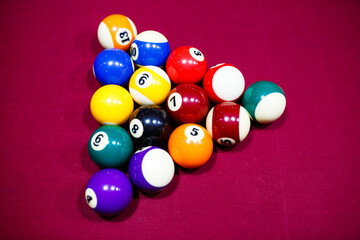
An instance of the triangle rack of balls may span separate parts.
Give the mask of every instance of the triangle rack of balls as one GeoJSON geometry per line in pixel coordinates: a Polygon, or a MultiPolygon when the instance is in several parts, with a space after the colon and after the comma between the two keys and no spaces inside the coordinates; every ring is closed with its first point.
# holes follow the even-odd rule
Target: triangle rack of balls
{"type": "Polygon", "coordinates": [[[268,81],[257,81],[245,89],[245,81],[242,72],[232,64],[224,63],[208,68],[205,56],[200,50],[192,46],[184,46],[171,50],[167,38],[159,32],[152,30],[145,31],[138,34],[136,27],[132,20],[123,15],[113,14],[102,20],[98,28],[97,34],[100,45],[105,49],[96,56],[93,65],[94,81],[99,81],[102,86],[94,92],[90,102],[90,109],[93,117],[100,124],[88,139],[88,152],[91,160],[101,168],[90,178],[85,189],[85,199],[89,207],[102,216],[113,216],[123,211],[132,201],[134,187],[149,194],[161,191],[169,185],[173,178],[176,167],[193,169],[201,167],[209,160],[213,153],[214,144],[233,146],[244,140],[250,131],[252,122],[267,124],[279,118],[285,110],[286,100],[283,90],[275,83],[268,81]]]}

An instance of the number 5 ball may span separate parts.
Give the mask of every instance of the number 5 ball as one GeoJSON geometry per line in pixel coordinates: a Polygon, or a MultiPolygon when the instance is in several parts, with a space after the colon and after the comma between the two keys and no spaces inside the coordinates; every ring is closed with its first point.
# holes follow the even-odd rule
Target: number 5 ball
{"type": "Polygon", "coordinates": [[[276,84],[272,82],[266,81],[259,81],[249,86],[244,93],[242,100],[242,105],[246,108],[250,115],[253,120],[258,122],[264,124],[270,123],[278,119],[283,113],[285,109],[286,105],[286,100],[285,95],[282,89],[276,84]]]}
{"type": "Polygon", "coordinates": [[[137,30],[132,20],[124,15],[117,14],[113,14],[105,18],[99,25],[97,33],[98,39],[103,48],[117,48],[126,51],[129,49],[131,44],[135,38],[137,34],[137,30]]]}
{"type": "Polygon", "coordinates": [[[93,95],[91,99],[90,105],[90,109],[93,116],[100,124],[117,125],[122,125],[127,121],[131,114],[134,108],[133,100],[129,92],[124,88],[120,86],[109,84],[111,85],[106,85],[98,89],[93,95]]]}
{"type": "Polygon", "coordinates": [[[201,81],[205,74],[207,69],[207,64],[203,53],[199,50],[193,47],[188,46],[184,46],[178,48],[171,52],[167,60],[166,65],[166,70],[172,82],[178,84],[187,82],[192,83],[197,83],[201,81]]]}
{"type": "Polygon", "coordinates": [[[133,150],[133,144],[130,136],[124,128],[117,126],[105,125],[107,126],[102,126],[93,132],[88,142],[88,151],[91,158],[96,164],[102,167],[109,168],[115,168],[123,166],[130,158],[133,150]]]}
{"type": "Polygon", "coordinates": [[[186,168],[197,168],[205,164],[210,158],[212,154],[213,150],[213,142],[211,137],[207,130],[200,125],[191,123],[187,123],[180,126],[175,129],[170,136],[168,144],[168,149],[170,154],[175,162],[180,166],[186,168]]]}

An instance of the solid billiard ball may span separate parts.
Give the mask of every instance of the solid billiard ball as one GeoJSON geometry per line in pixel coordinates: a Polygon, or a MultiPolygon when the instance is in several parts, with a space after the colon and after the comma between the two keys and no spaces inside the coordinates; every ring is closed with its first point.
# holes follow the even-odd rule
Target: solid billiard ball
{"type": "Polygon", "coordinates": [[[216,103],[223,102],[227,101],[234,102],[239,99],[242,94],[244,90],[245,85],[245,81],[243,76],[239,69],[234,66],[230,64],[223,63],[215,66],[209,69],[206,73],[203,80],[203,87],[212,102],[216,103]]]}
{"type": "Polygon", "coordinates": [[[242,100],[242,105],[246,108],[250,115],[253,120],[259,123],[265,124],[270,123],[278,119],[283,113],[285,109],[286,105],[286,100],[285,95],[282,89],[276,84],[272,82],[268,81],[258,81],[249,86],[244,93],[242,100]]]}
{"type": "Polygon", "coordinates": [[[205,74],[207,69],[207,65],[206,60],[202,52],[194,47],[188,46],[184,46],[178,48],[171,52],[167,60],[166,65],[166,71],[172,82],[176,84],[185,83],[185,82],[196,83],[200,82],[203,78],[205,74]]]}
{"type": "Polygon", "coordinates": [[[184,83],[177,86],[172,90],[167,98],[167,111],[174,120],[179,123],[197,123],[204,119],[208,113],[209,107],[209,101],[207,96],[204,90],[200,87],[192,83],[184,83]]]}
{"type": "Polygon", "coordinates": [[[158,147],[150,146],[142,149],[134,153],[131,159],[130,159],[128,171],[131,182],[139,189],[142,191],[151,193],[160,191],[164,189],[170,183],[173,178],[175,170],[174,162],[168,152],[158,147]]]}
{"type": "Polygon", "coordinates": [[[128,119],[133,111],[134,107],[133,99],[128,91],[124,88],[120,86],[111,84],[100,87],[93,95],[91,99],[90,105],[90,109],[93,116],[100,124],[115,125],[121,125],[125,123],[128,119]]]}
{"type": "Polygon", "coordinates": [[[210,110],[207,116],[206,121],[206,128],[214,140],[221,145],[228,146],[232,146],[239,142],[243,141],[249,133],[251,124],[250,118],[248,113],[245,108],[233,102],[224,102],[216,105],[210,110]]]}
{"type": "Polygon", "coordinates": [[[162,104],[165,100],[171,89],[171,82],[168,76],[165,71],[158,67],[154,66],[144,66],[136,70],[130,79],[129,84],[129,91],[135,102],[141,105],[157,104],[158,105],[162,104]]]}
{"type": "Polygon", "coordinates": [[[131,19],[123,15],[118,14],[108,15],[105,19],[103,19],[98,28],[97,35],[99,41],[103,48],[107,49],[108,48],[117,48],[126,51],[129,49],[131,44],[137,35],[137,31],[136,27],[131,19]]]}
{"type": "Polygon", "coordinates": [[[96,79],[103,85],[110,84],[125,85],[130,79],[135,70],[133,62],[131,58],[127,53],[122,50],[113,48],[115,49],[106,49],[99,53],[96,58],[93,65],[93,72],[96,79]]]}
{"type": "Polygon", "coordinates": [[[169,124],[169,120],[166,112],[162,108],[157,105],[148,105],[146,106],[141,106],[132,113],[129,119],[129,131],[137,147],[141,147],[153,145],[160,145],[169,138],[171,132],[171,128],[169,124]]]}
{"type": "Polygon", "coordinates": [[[133,192],[131,183],[128,177],[124,173],[116,169],[108,168],[99,171],[94,174],[89,180],[86,187],[85,194],[85,199],[89,207],[100,215],[105,216],[113,216],[118,214],[126,208],[130,204],[132,197],[133,192]]]}
{"type": "Polygon", "coordinates": [[[134,61],[136,65],[140,67],[150,65],[159,67],[165,65],[167,59],[170,53],[170,47],[168,41],[164,35],[156,31],[150,30],[141,33],[137,35],[135,39],[131,45],[130,50],[131,57],[134,61]]]}
{"type": "Polygon", "coordinates": [[[88,151],[91,158],[96,164],[102,167],[109,168],[117,168],[122,166],[130,159],[133,149],[133,145],[131,137],[125,129],[119,126],[106,125],[100,127],[94,131],[90,138],[88,142],[88,151]]]}
{"type": "Polygon", "coordinates": [[[191,123],[186,123],[176,128],[171,134],[168,143],[168,149],[170,154],[175,162],[180,166],[186,168],[197,168],[205,164],[210,158],[212,154],[213,150],[213,142],[211,137],[207,130],[201,126],[197,124],[191,123]]]}

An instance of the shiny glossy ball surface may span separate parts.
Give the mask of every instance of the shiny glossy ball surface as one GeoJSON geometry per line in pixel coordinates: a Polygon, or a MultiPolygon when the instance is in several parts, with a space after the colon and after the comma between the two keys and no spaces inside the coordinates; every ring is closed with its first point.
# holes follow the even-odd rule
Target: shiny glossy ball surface
{"type": "Polygon", "coordinates": [[[106,49],[99,53],[96,58],[93,65],[93,72],[95,77],[100,83],[104,85],[108,84],[125,85],[129,81],[131,77],[134,72],[134,66],[133,62],[131,58],[127,53],[122,50],[113,48],[115,49],[106,49]]]}
{"type": "Polygon", "coordinates": [[[89,207],[99,214],[105,216],[111,216],[119,214],[122,211],[130,204],[132,197],[133,192],[131,183],[128,177],[124,173],[116,169],[108,168],[99,171],[94,174],[89,180],[86,187],[85,194],[85,199],[89,207]]]}
{"type": "Polygon", "coordinates": [[[157,31],[149,30],[141,33],[137,36],[131,45],[130,50],[130,54],[136,65],[140,67],[150,65],[159,67],[165,65],[167,59],[170,53],[170,46],[166,37],[162,34],[157,31]]]}
{"type": "Polygon", "coordinates": [[[137,30],[135,25],[131,19],[123,15],[118,14],[108,15],[105,19],[103,19],[98,28],[97,34],[99,42],[103,48],[107,49],[110,48],[117,48],[126,51],[129,49],[131,44],[137,35],[137,30]]]}
{"type": "Polygon", "coordinates": [[[134,153],[130,161],[129,166],[129,176],[131,181],[136,187],[142,191],[147,192],[158,192],[164,189],[170,183],[173,178],[175,171],[175,166],[173,161],[169,153],[162,149],[154,146],[149,146],[138,151],[134,153]]]}
{"type": "Polygon", "coordinates": [[[124,88],[120,86],[116,85],[105,85],[98,89],[93,95],[90,102],[90,109],[93,116],[100,124],[115,125],[121,125],[125,123],[128,119],[133,111],[134,105],[133,99],[128,91],[124,88]]]}
{"type": "Polygon", "coordinates": [[[131,137],[125,129],[119,126],[106,125],[100,127],[94,131],[90,138],[88,142],[88,151],[91,158],[95,163],[101,167],[110,168],[115,168],[120,167],[127,163],[131,156],[133,149],[133,145],[131,137]]]}
{"type": "Polygon", "coordinates": [[[187,83],[185,82],[192,83],[197,83],[201,81],[205,74],[207,69],[207,65],[206,60],[202,52],[194,47],[188,46],[184,46],[178,48],[171,52],[167,60],[166,65],[166,70],[172,82],[176,84],[187,83]]]}
{"type": "Polygon", "coordinates": [[[258,81],[249,86],[244,93],[242,100],[242,105],[246,108],[250,115],[253,120],[263,124],[267,124],[279,119],[285,110],[286,106],[286,100],[284,92],[278,85],[272,82],[268,81],[258,81]]]}
{"type": "Polygon", "coordinates": [[[197,124],[192,123],[189,123],[178,126],[172,133],[169,139],[168,145],[168,149],[170,154],[175,162],[180,166],[186,168],[197,168],[205,164],[210,158],[212,154],[213,150],[213,142],[211,137],[207,130],[201,126],[197,124]]]}
{"type": "Polygon", "coordinates": [[[149,105],[145,106],[142,106],[135,110],[131,115],[129,119],[129,131],[133,139],[136,146],[138,147],[151,146],[155,145],[156,146],[160,145],[168,140],[171,132],[171,128],[169,124],[169,120],[167,114],[164,109],[163,109],[157,105],[149,105]]]}
{"type": "Polygon", "coordinates": [[[209,108],[209,100],[204,90],[200,87],[192,83],[184,83],[177,86],[172,90],[167,98],[167,111],[174,120],[179,123],[198,123],[205,118],[208,112],[209,108]]]}
{"type": "Polygon", "coordinates": [[[251,123],[249,115],[245,108],[244,108],[238,104],[231,102],[224,102],[218,104],[211,109],[208,114],[206,120],[206,128],[209,132],[212,137],[218,144],[226,146],[232,146],[241,141],[245,139],[248,134],[250,130],[251,123]]]}

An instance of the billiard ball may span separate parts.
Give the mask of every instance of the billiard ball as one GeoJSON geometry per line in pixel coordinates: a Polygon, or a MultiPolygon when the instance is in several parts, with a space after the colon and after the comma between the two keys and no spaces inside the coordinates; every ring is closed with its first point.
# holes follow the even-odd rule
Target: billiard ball
{"type": "Polygon", "coordinates": [[[131,44],[137,35],[137,31],[136,27],[131,19],[123,15],[118,14],[108,15],[105,19],[103,19],[99,26],[97,33],[98,39],[102,47],[106,49],[109,48],[117,48],[126,51],[129,49],[131,44]]]}
{"type": "Polygon", "coordinates": [[[216,105],[210,110],[207,116],[206,121],[206,128],[214,140],[221,145],[228,146],[232,146],[239,142],[243,141],[249,133],[251,124],[250,118],[248,113],[245,108],[233,102],[224,102],[216,105]]]}
{"type": "Polygon", "coordinates": [[[99,171],[94,174],[89,180],[86,187],[85,194],[85,199],[89,207],[100,215],[105,216],[113,216],[118,214],[126,208],[130,203],[132,199],[133,190],[131,183],[129,179],[124,173],[119,170],[110,168],[106,168],[99,171]]]}
{"type": "Polygon", "coordinates": [[[165,100],[171,89],[171,82],[168,76],[165,71],[158,67],[154,66],[144,66],[136,70],[130,79],[129,84],[129,91],[135,102],[141,105],[157,104],[158,105],[162,104],[165,100]]]}
{"type": "Polygon", "coordinates": [[[91,99],[90,105],[90,109],[93,116],[100,124],[113,125],[121,125],[125,123],[128,119],[133,111],[134,107],[133,99],[128,91],[124,88],[120,86],[111,84],[100,87],[93,95],[91,99]]]}
{"type": "Polygon", "coordinates": [[[171,132],[171,128],[169,122],[167,114],[162,108],[157,105],[148,105],[144,106],[141,106],[134,111],[131,115],[129,119],[129,131],[137,147],[141,147],[153,145],[158,146],[165,142],[169,137],[171,132]]]}
{"type": "Polygon", "coordinates": [[[91,158],[96,164],[102,167],[109,168],[117,168],[122,166],[130,159],[133,149],[133,145],[131,137],[125,129],[119,126],[106,125],[100,127],[94,131],[90,138],[88,142],[88,151],[91,158]]]}
{"type": "Polygon", "coordinates": [[[200,87],[192,83],[182,83],[171,90],[166,102],[167,104],[167,111],[174,120],[179,123],[197,123],[204,119],[208,113],[209,107],[209,101],[207,96],[204,90],[200,87]]]}
{"type": "Polygon", "coordinates": [[[185,83],[185,82],[196,83],[200,82],[206,73],[207,67],[206,59],[201,51],[193,47],[189,46],[184,46],[178,48],[171,52],[167,60],[166,65],[166,71],[172,82],[176,84],[185,83]]]}
{"type": "Polygon", "coordinates": [[[131,57],[134,61],[136,65],[140,67],[150,65],[159,67],[165,65],[167,59],[170,53],[170,47],[168,41],[164,35],[156,31],[150,30],[141,33],[137,35],[135,39],[131,45],[130,50],[131,57]]]}
{"type": "Polygon", "coordinates": [[[162,191],[169,184],[173,178],[175,170],[174,162],[169,154],[164,150],[158,147],[148,146],[134,153],[129,163],[129,170],[128,168],[129,176],[131,181],[136,187],[142,191],[151,193],[156,192],[162,191]]]}
{"type": "Polygon", "coordinates": [[[230,64],[223,63],[215,66],[209,69],[206,73],[203,80],[203,87],[212,102],[216,103],[225,102],[227,101],[234,102],[238,100],[242,94],[244,90],[245,85],[245,81],[243,76],[239,69],[234,66],[230,64]]]}
{"type": "Polygon", "coordinates": [[[282,89],[276,84],[272,82],[268,81],[258,81],[249,86],[244,93],[242,100],[242,105],[246,108],[250,115],[253,120],[259,123],[263,124],[267,124],[272,122],[278,119],[283,113],[285,109],[286,105],[286,100],[285,95],[282,89]]]}
{"type": "Polygon", "coordinates": [[[134,72],[135,68],[133,62],[131,58],[127,53],[122,50],[113,48],[114,49],[106,49],[99,53],[96,58],[93,65],[93,72],[96,79],[103,85],[110,84],[125,85],[129,81],[131,76],[134,72]]]}
{"type": "Polygon", "coordinates": [[[186,168],[197,168],[205,164],[210,158],[212,154],[213,150],[213,142],[211,137],[207,130],[201,126],[197,124],[191,123],[187,123],[179,126],[171,133],[168,143],[168,149],[170,154],[175,162],[180,166],[186,168]]]}

